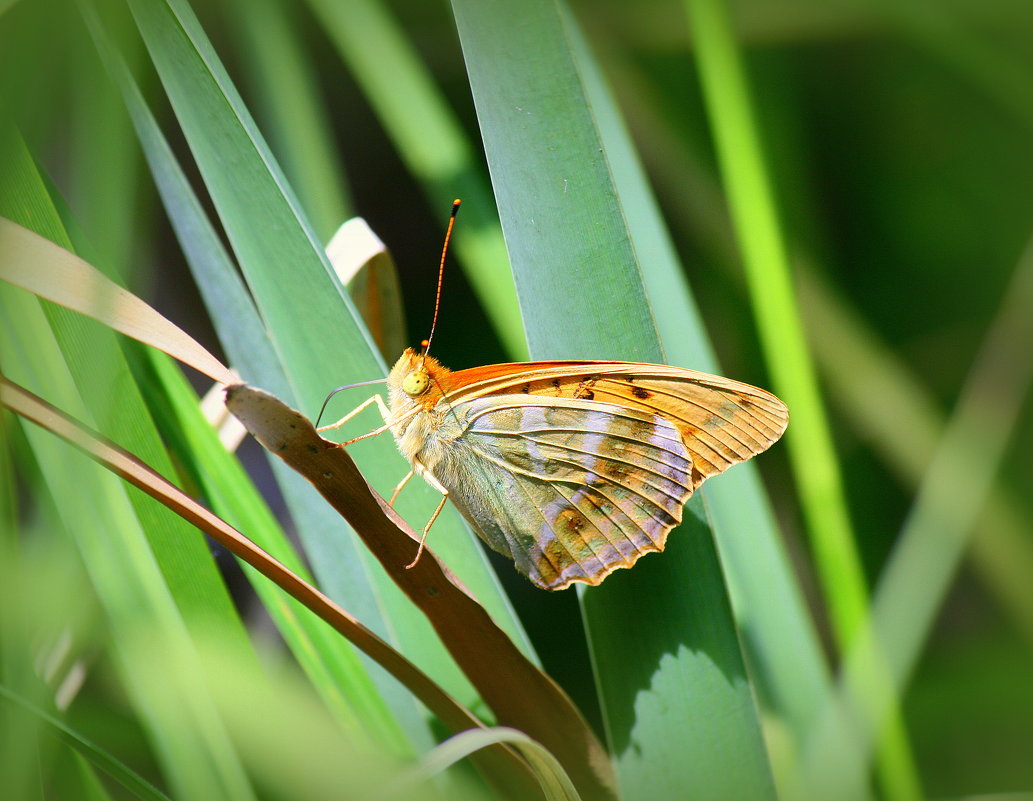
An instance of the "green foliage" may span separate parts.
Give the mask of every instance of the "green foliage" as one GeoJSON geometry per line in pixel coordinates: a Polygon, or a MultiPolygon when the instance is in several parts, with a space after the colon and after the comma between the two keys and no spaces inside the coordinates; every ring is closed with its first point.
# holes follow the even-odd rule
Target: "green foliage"
{"type": "MultiPolygon", "coordinates": [[[[0,215],[77,253],[219,350],[244,377],[311,415],[334,386],[382,377],[386,368],[322,249],[346,213],[365,217],[399,263],[411,335],[426,337],[433,304],[437,252],[452,197],[464,199],[445,282],[434,354],[454,369],[508,359],[583,358],[666,361],[771,387],[791,406],[786,444],[707,483],[666,549],[596,587],[546,596],[486,552],[450,507],[433,527],[429,543],[527,659],[555,677],[591,721],[613,760],[622,798],[912,798],[1032,790],[1033,517],[1028,406],[1033,260],[1023,255],[1032,203],[1029,11],[1021,4],[828,3],[647,3],[454,0],[450,7],[411,2],[243,0],[36,0],[0,4],[0,215]]],[[[474,728],[457,740],[408,690],[280,587],[211,545],[188,523],[38,426],[5,412],[0,463],[0,774],[11,798],[504,798],[515,793],[459,759],[482,746],[527,762],[550,798],[607,798],[605,787],[516,731],[474,728]]],[[[224,450],[198,410],[197,394],[173,362],[73,313],[0,282],[0,372],[153,466],[339,604],[490,726],[498,718],[446,646],[427,619],[335,512],[298,474],[245,446],[239,461],[224,450]]],[[[386,435],[348,448],[370,484],[387,496],[407,469],[386,435]]],[[[399,497],[400,515],[419,529],[438,501],[417,479],[399,497]]],[[[372,410],[348,423],[347,439],[380,425],[372,410]]],[[[338,416],[366,397],[356,388],[333,401],[338,416]]]]}

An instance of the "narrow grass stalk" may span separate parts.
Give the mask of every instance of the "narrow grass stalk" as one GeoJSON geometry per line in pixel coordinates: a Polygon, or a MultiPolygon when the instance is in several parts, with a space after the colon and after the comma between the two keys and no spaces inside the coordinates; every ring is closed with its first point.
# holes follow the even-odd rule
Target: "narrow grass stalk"
{"type": "MultiPolygon", "coordinates": [[[[792,417],[787,440],[823,588],[840,648],[849,648],[867,615],[867,592],[847,508],[841,475],[792,285],[783,236],[753,114],[745,72],[733,36],[729,15],[724,0],[685,0],[692,25],[702,83],[734,225],[737,230],[755,316],[767,365],[775,387],[789,406],[792,417]]],[[[889,715],[879,770],[890,797],[903,800],[922,796],[900,714],[889,715]]]]}
{"type": "Polygon", "coordinates": [[[46,724],[60,737],[94,766],[114,779],[137,798],[143,801],[170,801],[169,797],[144,778],[105,749],[99,746],[61,720],[22,697],[0,683],[0,700],[12,705],[16,705],[46,724]]]}
{"type": "Polygon", "coordinates": [[[872,625],[849,655],[839,693],[815,739],[808,760],[808,771],[830,790],[843,777],[828,775],[828,765],[837,762],[833,755],[846,749],[868,751],[883,722],[892,713],[895,696],[907,683],[960,561],[977,517],[984,503],[1033,380],[1033,361],[1027,345],[1033,338],[1033,244],[1029,245],[1021,261],[967,379],[961,398],[935,453],[892,558],[878,586],[873,605],[872,625]],[[842,726],[833,720],[836,716],[861,722],[863,728],[848,741],[842,737],[842,726]],[[870,676],[869,670],[881,648],[887,675],[870,676]]]}

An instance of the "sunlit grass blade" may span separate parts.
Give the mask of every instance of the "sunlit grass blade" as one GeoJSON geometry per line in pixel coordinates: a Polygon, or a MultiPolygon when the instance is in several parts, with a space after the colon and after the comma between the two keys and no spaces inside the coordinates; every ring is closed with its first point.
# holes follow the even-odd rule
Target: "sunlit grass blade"
{"type": "Polygon", "coordinates": [[[386,5],[378,0],[352,0],[344,5],[330,0],[308,0],[326,32],[360,86],[411,173],[421,182],[430,206],[445,209],[455,196],[464,200],[463,235],[455,240],[454,249],[478,298],[493,320],[496,331],[512,360],[526,360],[527,348],[512,278],[507,266],[506,249],[494,211],[491,192],[475,159],[475,153],[443,94],[424,71],[414,47],[408,42],[386,5]]]}
{"type": "Polygon", "coordinates": [[[448,767],[486,747],[501,743],[512,746],[521,753],[532,767],[542,787],[546,801],[581,801],[575,787],[553,755],[541,745],[518,730],[504,727],[493,727],[489,729],[470,730],[454,736],[438,745],[421,760],[419,764],[399,775],[391,782],[366,801],[387,801],[411,797],[413,793],[448,767]]]}
{"type": "Polygon", "coordinates": [[[745,79],[721,0],[688,0],[686,5],[693,26],[703,86],[734,223],[737,230],[762,344],[775,389],[790,407],[792,423],[786,436],[800,488],[802,506],[808,518],[820,574],[839,641],[845,644],[866,615],[866,593],[836,460],[791,285],[785,248],[755,130],[745,79]]]}
{"type": "MultiPolygon", "coordinates": [[[[131,453],[102,438],[78,421],[6,378],[0,378],[0,399],[5,407],[61,438],[197,527],[284,589],[335,628],[369,653],[373,654],[444,720],[459,727],[479,725],[472,714],[460,707],[413,666],[347,613],[249,540],[190,497],[131,453]]],[[[240,392],[245,388],[238,384],[234,389],[240,392]]]]}
{"type": "Polygon", "coordinates": [[[47,300],[95,319],[114,330],[164,351],[217,381],[230,383],[234,375],[194,339],[160,315],[152,308],[71,252],[40,235],[10,220],[0,217],[0,278],[47,300]]]}
{"type": "MultiPolygon", "coordinates": [[[[551,3],[457,2],[453,3],[510,256],[516,276],[532,355],[537,358],[590,358],[659,361],[663,354],[642,277],[635,230],[630,229],[610,160],[621,155],[607,151],[573,52],[567,15],[551,3]]],[[[643,558],[632,570],[613,573],[601,587],[583,591],[581,598],[611,750],[616,760],[623,798],[710,797],[772,797],[773,787],[755,708],[701,497],[688,505],[685,525],[671,534],[665,554],[643,558]]]]}
{"type": "MultiPolygon", "coordinates": [[[[11,278],[31,276],[32,281],[16,281],[50,295],[59,286],[66,305],[76,306],[115,329],[172,352],[225,381],[232,378],[206,351],[140,301],[119,288],[73,255],[5,220],[0,220],[0,276],[11,278]],[[20,276],[7,276],[6,266],[20,266],[20,276]]],[[[374,712],[375,698],[370,695],[354,665],[346,682],[340,668],[354,660],[337,648],[325,654],[323,663],[308,658],[317,642],[323,651],[332,647],[326,638],[326,629],[320,624],[308,624],[308,632],[292,630],[301,610],[285,613],[283,599],[267,591],[269,586],[260,581],[257,586],[259,594],[267,600],[270,612],[279,622],[284,635],[294,646],[299,659],[317,674],[338,673],[338,689],[330,694],[331,703],[344,690],[366,725],[390,729],[382,710],[374,712]],[[366,689],[366,696],[355,688],[366,689]]],[[[267,548],[271,547],[301,566],[291,552],[281,531],[273,538],[268,533],[277,530],[268,514],[261,522],[255,521],[255,512],[262,507],[257,498],[246,499],[255,493],[250,483],[238,479],[234,490],[221,486],[221,496],[254,523],[256,530],[268,532],[264,539],[267,548]]],[[[197,399],[191,392],[186,399],[179,398],[180,420],[186,430],[185,436],[196,439],[207,431],[213,440],[215,435],[197,413],[197,399]],[[193,419],[183,419],[193,399],[193,419]]],[[[230,473],[225,452],[218,446],[209,449],[208,462],[222,458],[223,466],[218,475],[224,477],[230,473]]],[[[182,393],[184,380],[181,374],[166,371],[165,388],[171,392],[177,380],[182,393]]],[[[219,480],[208,474],[208,490],[216,491],[211,482],[219,480]]]]}
{"type": "Polygon", "coordinates": [[[338,276],[346,286],[373,339],[385,359],[394,359],[408,344],[400,284],[394,260],[385,245],[362,218],[352,218],[339,227],[327,246],[327,255],[338,276]]]}
{"type": "MultiPolygon", "coordinates": [[[[141,495],[128,493],[118,479],[31,425],[25,432],[65,528],[73,534],[112,631],[116,664],[141,723],[152,736],[165,779],[175,793],[190,796],[216,792],[222,797],[248,801],[254,795],[214,710],[197,656],[189,640],[188,627],[220,632],[227,650],[246,655],[249,647],[201,538],[195,532],[188,534],[164,512],[141,495]],[[152,658],[180,661],[184,670],[166,677],[170,694],[157,699],[142,688],[140,681],[154,663],[136,660],[117,648],[142,627],[160,637],[152,658]]],[[[34,387],[85,418],[89,413],[39,301],[22,291],[0,283],[4,335],[0,339],[0,360],[4,373],[34,387]]],[[[96,416],[110,427],[111,419],[102,412],[96,416]]],[[[102,366],[96,359],[88,364],[94,370],[102,366]]],[[[116,427],[116,436],[125,437],[127,432],[116,427]]],[[[122,392],[128,395],[129,383],[122,382],[122,392]]],[[[31,185],[20,189],[31,194],[31,185]]],[[[252,669],[258,668],[250,653],[252,669]]]]}
{"type": "MultiPolygon", "coordinates": [[[[740,246],[763,351],[776,390],[790,407],[793,422],[786,437],[819,574],[840,649],[850,649],[867,616],[867,590],[847,508],[842,479],[794,295],[784,241],[753,116],[749,92],[724,0],[685,0],[692,26],[703,90],[740,246]]],[[[900,715],[895,710],[887,719],[879,762],[882,781],[890,798],[905,799],[921,797],[918,777],[900,715]]],[[[865,795],[862,779],[843,792],[865,795]]]]}
{"type": "Polygon", "coordinates": [[[808,765],[819,789],[833,787],[842,777],[841,771],[831,776],[827,766],[838,764],[837,754],[844,750],[869,752],[887,716],[892,714],[894,699],[907,683],[961,561],[968,538],[988,494],[1033,381],[1033,359],[1024,345],[1033,339],[1033,319],[1028,312],[1033,301],[1033,245],[1029,245],[1022,258],[966,380],[965,387],[928,468],[893,555],[879,581],[873,601],[871,628],[848,654],[840,693],[814,739],[808,765]],[[843,726],[837,715],[861,721],[864,727],[852,737],[842,737],[843,726]],[[871,670],[881,659],[885,666],[885,676],[871,670]]]}

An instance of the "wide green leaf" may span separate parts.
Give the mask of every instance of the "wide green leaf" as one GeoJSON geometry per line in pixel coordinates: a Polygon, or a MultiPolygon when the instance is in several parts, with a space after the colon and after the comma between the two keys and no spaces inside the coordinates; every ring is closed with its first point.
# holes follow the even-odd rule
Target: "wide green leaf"
{"type": "MultiPolygon", "coordinates": [[[[590,358],[661,362],[664,355],[643,280],[635,230],[631,229],[609,150],[573,50],[570,20],[555,3],[456,2],[454,7],[532,354],[535,358],[590,358]]],[[[614,574],[601,586],[580,593],[608,735],[625,798],[677,797],[691,792],[704,797],[771,797],[773,789],[756,710],[701,496],[689,504],[685,524],[671,534],[665,554],[646,558],[630,571],[614,574]],[[721,720],[719,737],[701,722],[721,720]]]]}

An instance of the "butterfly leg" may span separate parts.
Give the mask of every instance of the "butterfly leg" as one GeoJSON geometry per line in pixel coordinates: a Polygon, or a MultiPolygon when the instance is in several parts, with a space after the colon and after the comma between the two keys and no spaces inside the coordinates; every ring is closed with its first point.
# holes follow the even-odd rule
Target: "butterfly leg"
{"type": "Polygon", "coordinates": [[[417,469],[413,468],[406,475],[396,487],[393,492],[389,501],[389,505],[393,507],[395,501],[401,491],[404,487],[415,474],[417,469]]]}
{"type": "Polygon", "coordinates": [[[384,421],[384,425],[374,430],[342,443],[341,446],[347,446],[364,439],[384,433],[394,425],[415,414],[419,409],[415,409],[398,419],[392,419],[390,411],[381,396],[377,394],[368,399],[343,417],[334,423],[319,427],[317,431],[322,432],[339,428],[359,413],[375,403],[384,421]]]}
{"type": "MultiPolygon", "coordinates": [[[[412,562],[406,566],[406,569],[412,568],[418,562],[423,551],[428,532],[431,527],[441,512],[448,498],[449,494],[448,490],[421,464],[415,462],[413,473],[419,473],[428,483],[442,494],[441,500],[426,525],[423,531],[416,556],[412,562]]],[[[412,473],[404,479],[407,482],[412,473]]]]}
{"type": "Polygon", "coordinates": [[[376,403],[386,424],[390,414],[382,397],[378,394],[369,398],[334,423],[319,427],[317,431],[321,432],[331,430],[336,430],[372,404],[376,403]]]}

